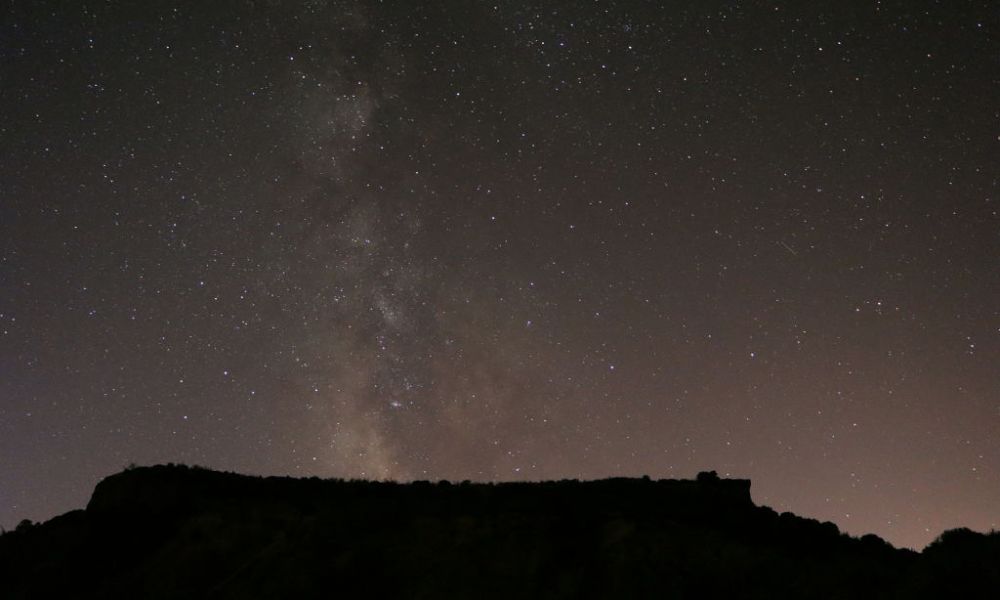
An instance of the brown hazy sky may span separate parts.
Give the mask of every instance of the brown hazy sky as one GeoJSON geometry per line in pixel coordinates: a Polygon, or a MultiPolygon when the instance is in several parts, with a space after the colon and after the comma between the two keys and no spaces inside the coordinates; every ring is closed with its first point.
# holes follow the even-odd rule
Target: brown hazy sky
{"type": "Polygon", "coordinates": [[[1000,14],[993,2],[572,2],[223,2],[97,3],[7,2],[0,24],[0,523],[5,527],[83,506],[96,481],[130,463],[182,462],[252,473],[357,477],[504,480],[622,476],[689,477],[703,469],[753,480],[754,501],[920,549],[947,527],[991,528],[1000,522],[1000,224],[998,213],[1000,14]]]}

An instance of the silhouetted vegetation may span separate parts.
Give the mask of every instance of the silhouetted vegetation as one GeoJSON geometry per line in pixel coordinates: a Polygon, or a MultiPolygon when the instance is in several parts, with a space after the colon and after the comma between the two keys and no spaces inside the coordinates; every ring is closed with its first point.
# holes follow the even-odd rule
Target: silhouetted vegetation
{"type": "Polygon", "coordinates": [[[982,535],[964,529],[947,532],[921,554],[896,549],[873,534],[857,539],[840,533],[836,526],[753,505],[749,481],[720,479],[714,472],[700,474],[695,481],[632,479],[493,484],[434,482],[399,483],[252,477],[173,465],[131,468],[99,483],[86,509],[73,511],[42,524],[24,524],[0,536],[0,598],[317,598],[321,597],[614,598],[878,598],[971,597],[1000,583],[1000,534],[982,535]]]}

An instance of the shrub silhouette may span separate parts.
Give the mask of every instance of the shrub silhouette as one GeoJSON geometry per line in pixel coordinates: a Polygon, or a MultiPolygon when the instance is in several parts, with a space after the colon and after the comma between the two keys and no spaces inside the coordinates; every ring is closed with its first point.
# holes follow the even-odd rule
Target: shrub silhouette
{"type": "Polygon", "coordinates": [[[696,477],[696,480],[698,483],[707,484],[715,483],[721,481],[716,471],[712,471],[707,471],[699,472],[696,477]]]}

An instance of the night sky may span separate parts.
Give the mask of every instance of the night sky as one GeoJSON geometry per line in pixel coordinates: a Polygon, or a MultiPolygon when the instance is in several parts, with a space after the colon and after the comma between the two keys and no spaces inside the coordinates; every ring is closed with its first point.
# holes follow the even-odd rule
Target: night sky
{"type": "Polygon", "coordinates": [[[0,522],[5,528],[84,506],[97,480],[130,464],[180,462],[254,474],[411,479],[529,480],[615,476],[692,477],[701,469],[752,479],[754,501],[920,549],[947,527],[1000,528],[1000,9],[994,1],[688,2],[54,2],[7,0],[0,11],[0,522]]]}

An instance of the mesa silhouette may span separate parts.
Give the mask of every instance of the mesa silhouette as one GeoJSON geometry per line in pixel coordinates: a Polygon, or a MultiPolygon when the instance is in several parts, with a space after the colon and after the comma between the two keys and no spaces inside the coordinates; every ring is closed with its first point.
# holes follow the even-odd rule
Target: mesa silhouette
{"type": "Polygon", "coordinates": [[[719,479],[712,471],[692,480],[618,479],[529,483],[409,483],[254,477],[183,466],[169,465],[129,469],[100,481],[86,509],[73,511],[36,526],[27,522],[0,537],[0,598],[320,598],[352,597],[435,598],[639,598],[881,598],[970,597],[1000,590],[1000,533],[980,534],[965,530],[948,531],[922,553],[895,548],[872,534],[857,539],[841,533],[836,526],[753,505],[748,480],[719,479]]]}

